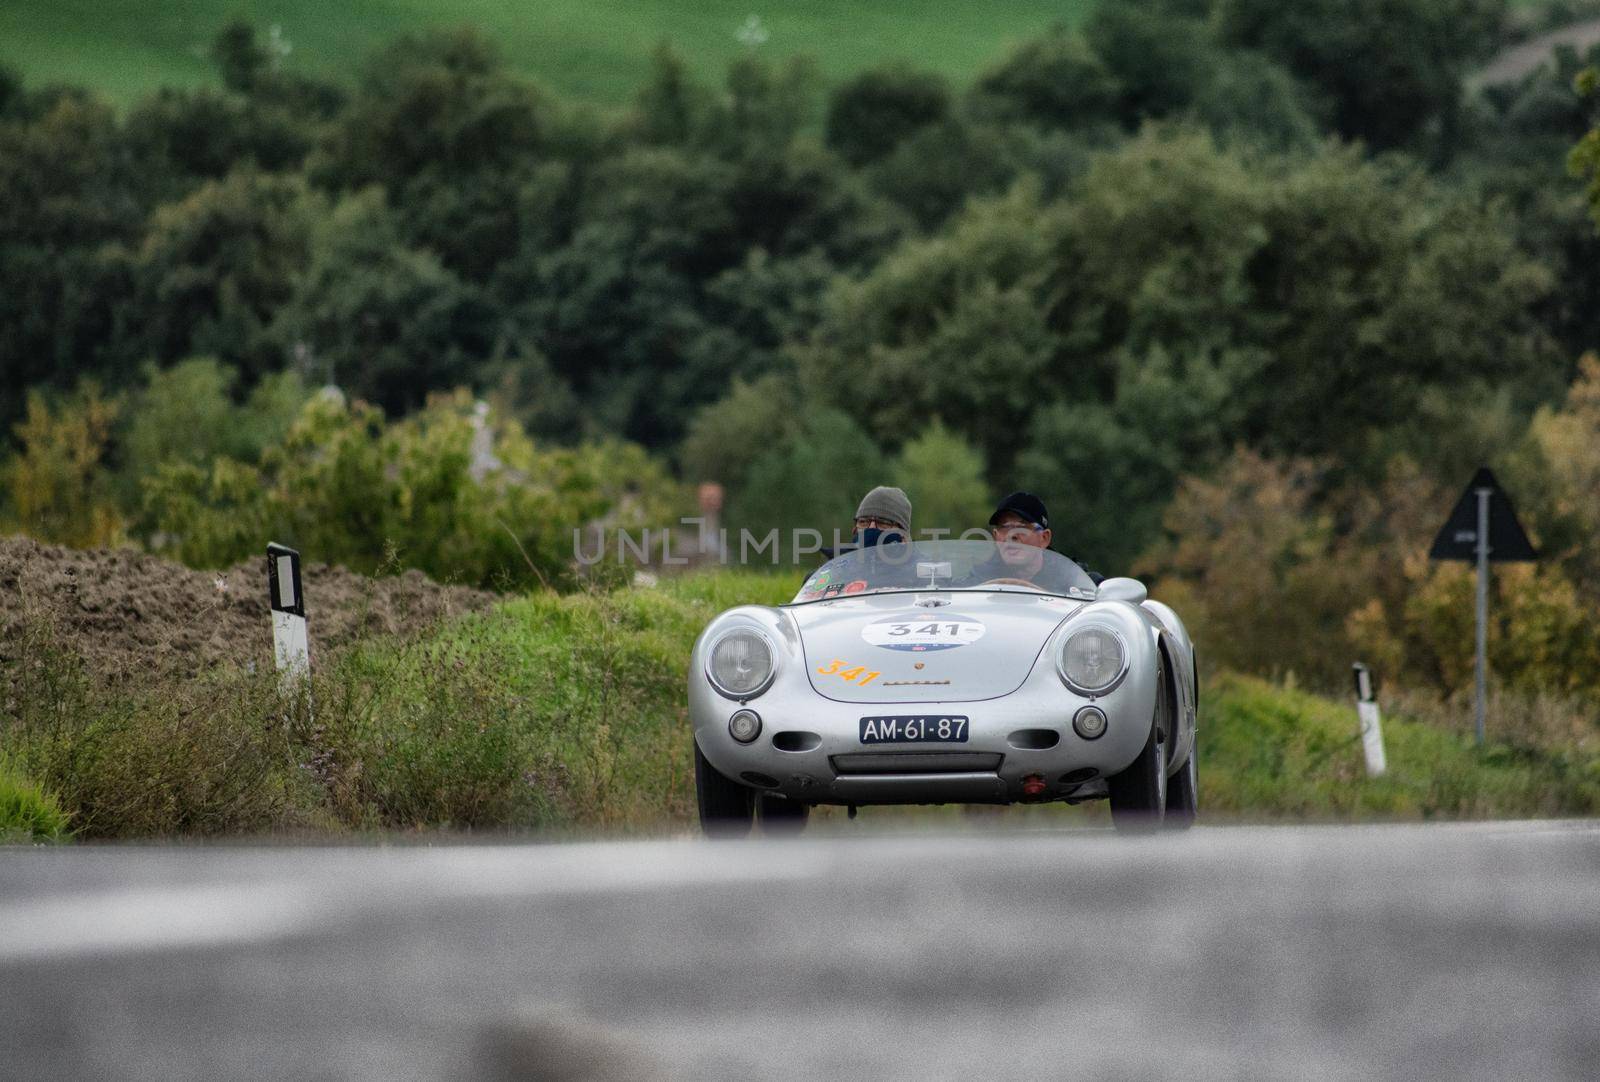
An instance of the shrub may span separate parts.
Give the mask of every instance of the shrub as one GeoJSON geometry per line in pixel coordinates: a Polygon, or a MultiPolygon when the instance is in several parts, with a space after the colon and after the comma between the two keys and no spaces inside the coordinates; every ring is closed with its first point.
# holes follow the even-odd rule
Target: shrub
{"type": "Polygon", "coordinates": [[[15,428],[22,445],[20,453],[0,466],[0,474],[17,526],[39,539],[81,547],[112,545],[122,537],[122,522],[110,494],[109,479],[101,464],[120,405],[116,400],[103,398],[94,383],[87,383],[74,396],[52,407],[40,393],[29,393],[26,419],[15,428]]]}
{"type": "Polygon", "coordinates": [[[0,845],[33,842],[57,842],[66,840],[71,834],[70,820],[53,794],[32,783],[0,761],[0,845]]]}
{"type": "Polygon", "coordinates": [[[500,422],[462,393],[434,397],[427,409],[392,424],[373,406],[325,394],[308,403],[282,443],[267,450],[258,467],[219,458],[209,467],[167,464],[146,485],[147,513],[178,557],[194,566],[224,566],[250,555],[268,538],[297,546],[311,558],[373,574],[397,558],[439,579],[500,588],[572,584],[573,530],[603,518],[617,526],[664,524],[682,504],[680,492],[657,462],[636,446],[609,443],[549,451],[535,446],[514,422],[500,422]]]}

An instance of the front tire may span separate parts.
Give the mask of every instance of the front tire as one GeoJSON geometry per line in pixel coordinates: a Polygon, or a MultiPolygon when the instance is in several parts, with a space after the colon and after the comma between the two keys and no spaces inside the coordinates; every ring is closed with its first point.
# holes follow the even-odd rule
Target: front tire
{"type": "Polygon", "coordinates": [[[1166,765],[1166,750],[1169,745],[1171,728],[1170,686],[1164,669],[1158,675],[1157,701],[1146,742],[1138,756],[1125,770],[1108,778],[1109,799],[1114,828],[1123,833],[1148,833],[1160,828],[1168,800],[1166,765]]]}
{"type": "Polygon", "coordinates": [[[1166,830],[1185,831],[1193,826],[1197,815],[1197,747],[1192,747],[1184,767],[1168,780],[1166,804],[1163,826],[1166,830]]]}
{"type": "Polygon", "coordinates": [[[720,774],[706,759],[695,740],[694,745],[696,790],[700,825],[707,837],[734,838],[748,835],[754,818],[755,795],[752,790],[720,774]]]}

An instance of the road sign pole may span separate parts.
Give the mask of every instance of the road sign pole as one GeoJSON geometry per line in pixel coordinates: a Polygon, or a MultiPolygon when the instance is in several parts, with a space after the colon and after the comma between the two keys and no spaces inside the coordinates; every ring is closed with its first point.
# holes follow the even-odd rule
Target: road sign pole
{"type": "Polygon", "coordinates": [[[1517,519],[1509,497],[1499,485],[1490,469],[1482,466],[1468,484],[1432,543],[1428,553],[1430,559],[1476,562],[1475,729],[1477,742],[1481,747],[1485,738],[1489,562],[1521,562],[1537,560],[1538,555],[1517,519]]]}
{"type": "Polygon", "coordinates": [[[1489,560],[1489,524],[1491,488],[1481,487],[1476,489],[1477,503],[1476,557],[1477,563],[1475,670],[1475,729],[1477,742],[1481,747],[1485,738],[1486,686],[1487,659],[1486,654],[1489,560]]]}

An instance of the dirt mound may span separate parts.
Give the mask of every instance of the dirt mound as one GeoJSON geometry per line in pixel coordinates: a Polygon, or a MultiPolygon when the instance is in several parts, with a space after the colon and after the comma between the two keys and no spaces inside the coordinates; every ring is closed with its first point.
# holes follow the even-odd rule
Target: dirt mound
{"type": "MultiPolygon", "coordinates": [[[[225,571],[200,571],[132,550],[77,550],[40,544],[25,537],[0,537],[0,662],[19,649],[19,633],[30,613],[48,616],[93,669],[109,677],[152,670],[191,674],[223,662],[271,664],[272,648],[265,555],[225,571]]],[[[389,578],[371,578],[322,564],[305,564],[302,573],[313,662],[362,636],[403,633],[451,615],[483,609],[496,600],[492,594],[470,588],[439,585],[415,570],[389,578]]]]}

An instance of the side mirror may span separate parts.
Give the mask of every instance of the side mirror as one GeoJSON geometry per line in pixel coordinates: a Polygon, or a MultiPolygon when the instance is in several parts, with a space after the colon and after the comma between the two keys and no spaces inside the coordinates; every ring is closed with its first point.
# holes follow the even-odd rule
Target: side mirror
{"type": "Polygon", "coordinates": [[[1096,599],[1122,601],[1138,604],[1146,600],[1148,596],[1147,588],[1141,581],[1127,577],[1117,577],[1104,580],[1099,585],[1096,599]]]}

